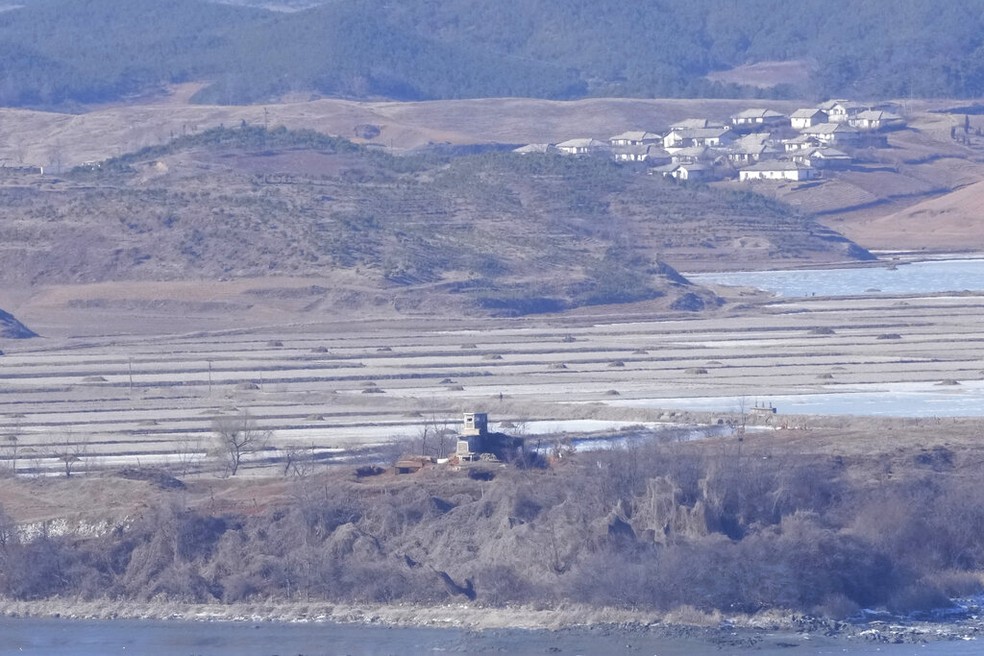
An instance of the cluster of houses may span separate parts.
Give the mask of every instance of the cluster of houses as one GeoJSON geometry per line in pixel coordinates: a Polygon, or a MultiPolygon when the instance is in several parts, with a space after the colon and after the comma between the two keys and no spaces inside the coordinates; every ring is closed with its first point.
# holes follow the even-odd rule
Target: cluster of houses
{"type": "Polygon", "coordinates": [[[720,179],[801,181],[820,177],[824,170],[849,168],[853,163],[852,152],[859,148],[884,146],[887,142],[883,132],[904,127],[904,119],[886,107],[841,100],[831,100],[813,108],[798,109],[790,114],[759,108],[745,110],[722,122],[702,118],[688,119],[671,125],[667,132],[630,131],[611,137],[607,142],[589,138],[576,138],[556,144],[532,144],[516,149],[518,153],[549,152],[579,156],[608,156],[619,162],[644,163],[651,173],[683,180],[707,181],[720,179]]]}

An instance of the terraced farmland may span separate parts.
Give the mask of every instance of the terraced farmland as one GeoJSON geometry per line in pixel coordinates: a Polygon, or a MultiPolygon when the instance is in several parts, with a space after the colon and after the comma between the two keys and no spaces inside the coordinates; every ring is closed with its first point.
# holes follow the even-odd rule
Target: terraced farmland
{"type": "MultiPolygon", "coordinates": [[[[713,317],[659,320],[643,312],[628,315],[582,314],[553,319],[433,322],[385,320],[362,324],[308,324],[285,329],[257,328],[168,336],[41,339],[5,343],[0,368],[0,449],[5,466],[15,466],[20,473],[82,471],[91,468],[166,464],[185,471],[204,467],[215,417],[247,413],[273,436],[269,449],[247,464],[274,464],[288,452],[314,462],[351,462],[352,458],[387,459],[400,450],[420,449],[422,435],[434,435],[428,449],[452,448],[433,440],[450,433],[462,411],[483,410],[508,430],[556,434],[618,429],[629,424],[710,421],[731,418],[744,403],[787,394],[889,390],[894,383],[935,389],[943,382],[951,394],[967,394],[983,379],[984,333],[980,325],[984,300],[977,295],[916,298],[812,299],[734,306],[713,317]],[[623,407],[629,400],[733,396],[734,408],[712,417],[654,408],[623,407]]],[[[779,421],[793,428],[803,422],[786,417],[779,421]]]]}

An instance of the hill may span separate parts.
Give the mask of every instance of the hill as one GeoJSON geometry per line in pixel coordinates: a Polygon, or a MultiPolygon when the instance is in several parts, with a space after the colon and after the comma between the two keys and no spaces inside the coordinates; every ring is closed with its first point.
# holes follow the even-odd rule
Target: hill
{"type": "Polygon", "coordinates": [[[0,309],[0,337],[10,339],[18,339],[34,337],[37,335],[21,323],[12,314],[0,309]]]}
{"type": "Polygon", "coordinates": [[[867,255],[862,249],[785,205],[754,194],[675,184],[602,159],[520,155],[497,152],[454,157],[435,151],[400,158],[310,131],[270,130],[246,125],[238,128],[217,128],[94,165],[79,167],[58,180],[32,172],[7,177],[1,189],[0,232],[5,252],[0,280],[12,287],[112,281],[209,280],[272,276],[318,276],[348,270],[359,282],[348,284],[352,303],[368,302],[369,290],[403,298],[408,308],[439,302],[444,307],[467,307],[502,313],[556,310],[584,305],[656,299],[697,310],[714,297],[689,286],[669,267],[714,268],[830,262],[867,255]]]}
{"type": "Polygon", "coordinates": [[[593,96],[654,97],[923,96],[977,97],[984,94],[984,4],[981,0],[942,4],[926,0],[860,4],[851,0],[807,0],[799,3],[759,0],[705,0],[681,3],[658,0],[646,3],[507,0],[488,7],[465,0],[430,1],[336,0],[280,3],[298,11],[272,11],[270,2],[228,5],[199,0],[31,0],[0,14],[0,105],[73,107],[154,92],[163,85],[193,81],[208,82],[198,97],[201,102],[240,103],[267,101],[297,94],[410,100],[510,96],[565,99],[593,96]],[[714,73],[774,62],[808,62],[809,76],[783,77],[775,84],[714,73]],[[883,29],[890,16],[893,29],[883,29]]]}

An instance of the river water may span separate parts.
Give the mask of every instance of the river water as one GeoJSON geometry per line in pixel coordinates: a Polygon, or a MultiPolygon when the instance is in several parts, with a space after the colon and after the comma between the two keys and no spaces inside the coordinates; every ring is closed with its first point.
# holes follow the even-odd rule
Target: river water
{"type": "Polygon", "coordinates": [[[216,622],[0,618],[0,654],[28,654],[50,656],[101,656],[113,654],[136,654],[142,656],[370,656],[432,656],[436,654],[508,654],[518,656],[540,656],[547,653],[592,655],[627,654],[650,656],[710,656],[754,654],[761,656],[808,654],[959,656],[983,653],[984,647],[975,641],[954,641],[901,645],[867,642],[861,639],[839,639],[793,634],[760,634],[753,637],[725,632],[708,639],[658,637],[645,632],[577,629],[556,632],[512,630],[473,632],[457,629],[403,628],[313,623],[299,624],[235,622],[216,622]]]}
{"type": "Polygon", "coordinates": [[[751,287],[771,292],[783,297],[842,296],[889,294],[929,294],[968,291],[984,291],[984,259],[950,259],[915,262],[906,264],[850,268],[814,270],[734,272],[727,273],[686,274],[687,278],[696,283],[751,287]]]}
{"type": "MultiPolygon", "coordinates": [[[[945,259],[877,266],[818,270],[730,272],[726,273],[687,274],[688,278],[699,283],[759,288],[782,297],[910,295],[984,291],[984,258],[977,257],[970,259],[945,259]]],[[[785,414],[920,417],[959,417],[984,415],[984,381],[961,381],[960,387],[940,387],[937,382],[839,386],[837,392],[771,396],[764,400],[773,403],[785,414]]],[[[658,398],[609,401],[608,405],[720,412],[736,412],[742,400],[732,397],[704,397],[700,398],[658,398]]]]}

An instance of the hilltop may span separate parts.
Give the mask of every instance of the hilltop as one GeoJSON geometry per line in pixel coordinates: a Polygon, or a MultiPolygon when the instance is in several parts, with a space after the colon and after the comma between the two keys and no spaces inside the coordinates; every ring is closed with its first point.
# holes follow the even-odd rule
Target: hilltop
{"type": "Polygon", "coordinates": [[[840,261],[865,254],[852,243],[784,205],[755,194],[673,183],[603,159],[521,155],[496,152],[455,157],[435,151],[399,158],[316,132],[246,126],[217,128],[97,164],[82,166],[57,179],[34,172],[10,173],[1,187],[3,238],[8,256],[0,276],[9,287],[106,282],[220,280],[283,276],[314,278],[345,273],[349,277],[311,295],[310,308],[342,303],[354,307],[395,302],[406,310],[468,308],[500,314],[556,311],[579,306],[661,299],[668,309],[694,310],[718,304],[715,297],[680,278],[673,266],[714,268],[840,261]]]}

